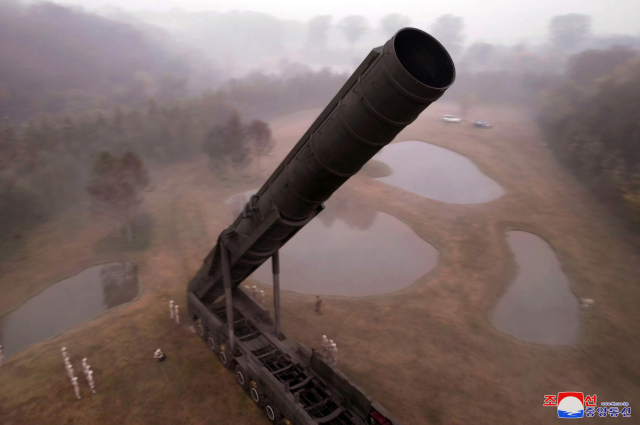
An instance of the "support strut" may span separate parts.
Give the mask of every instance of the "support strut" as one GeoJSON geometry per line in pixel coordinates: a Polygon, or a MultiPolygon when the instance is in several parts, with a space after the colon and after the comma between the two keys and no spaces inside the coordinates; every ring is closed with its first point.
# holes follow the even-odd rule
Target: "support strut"
{"type": "Polygon", "coordinates": [[[222,271],[225,291],[226,311],[228,328],[229,338],[229,347],[232,353],[233,353],[235,347],[234,344],[233,309],[232,294],[232,287],[230,273],[229,255],[228,250],[224,243],[220,243],[221,255],[222,271]]]}
{"type": "Polygon", "coordinates": [[[280,325],[280,295],[279,272],[279,250],[273,254],[272,259],[273,282],[274,296],[274,304],[275,326],[274,332],[276,336],[279,336],[281,332],[280,325]]]}

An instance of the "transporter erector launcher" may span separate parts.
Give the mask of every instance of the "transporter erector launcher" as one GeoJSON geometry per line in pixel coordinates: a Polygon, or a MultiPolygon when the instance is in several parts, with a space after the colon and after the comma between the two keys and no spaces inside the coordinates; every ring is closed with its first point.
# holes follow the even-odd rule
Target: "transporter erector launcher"
{"type": "Polygon", "coordinates": [[[420,29],[406,28],[399,31],[381,47],[373,49],[261,188],[250,200],[232,224],[220,234],[215,246],[206,257],[202,266],[188,286],[189,315],[195,321],[197,333],[203,338],[225,367],[235,371],[238,382],[274,424],[383,425],[399,425],[400,422],[315,351],[287,339],[280,330],[279,249],[324,208],[323,203],[383,147],[392,141],[403,128],[413,122],[426,107],[441,97],[455,79],[455,69],[451,57],[439,42],[420,29]],[[269,258],[273,261],[274,317],[239,285],[269,258]]]}

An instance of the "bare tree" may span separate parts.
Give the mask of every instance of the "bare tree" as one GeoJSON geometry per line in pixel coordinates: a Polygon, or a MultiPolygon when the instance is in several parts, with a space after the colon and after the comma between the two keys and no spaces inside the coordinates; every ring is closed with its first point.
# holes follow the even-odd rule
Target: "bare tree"
{"type": "Polygon", "coordinates": [[[131,224],[137,213],[142,200],[141,193],[142,189],[148,185],[149,181],[148,174],[139,157],[133,152],[126,152],[120,159],[106,151],[102,151],[95,160],[91,180],[86,189],[92,198],[94,211],[102,215],[112,218],[123,225],[129,242],[133,242],[133,232],[131,224]]]}
{"type": "Polygon", "coordinates": [[[462,17],[451,15],[453,14],[445,14],[436,19],[434,23],[431,27],[431,33],[448,51],[453,56],[457,55],[461,52],[464,39],[463,28],[464,30],[464,21],[462,17]]]}
{"type": "Polygon", "coordinates": [[[307,25],[307,46],[313,48],[321,49],[325,50],[327,46],[328,34],[331,24],[332,16],[328,15],[324,15],[322,16],[316,16],[309,21],[307,25]]]}
{"type": "Polygon", "coordinates": [[[250,148],[248,144],[248,136],[246,127],[242,125],[238,114],[233,114],[226,125],[227,142],[230,146],[231,150],[230,158],[232,163],[237,169],[241,169],[245,168],[250,158],[250,148]]]}
{"type": "Polygon", "coordinates": [[[229,119],[224,125],[216,125],[206,136],[203,145],[203,151],[209,156],[210,162],[210,168],[223,177],[229,165],[233,165],[236,169],[245,167],[249,159],[250,149],[248,142],[248,137],[247,129],[242,124],[238,113],[234,112],[229,119]]]}
{"type": "Polygon", "coordinates": [[[260,158],[268,154],[274,148],[274,141],[271,136],[271,130],[266,122],[255,120],[249,124],[247,133],[248,133],[249,140],[258,163],[258,172],[261,173],[260,158]]]}
{"type": "Polygon", "coordinates": [[[551,19],[549,29],[551,41],[555,47],[570,52],[575,51],[580,48],[586,39],[591,33],[591,17],[587,15],[574,13],[570,14],[556,16],[551,19]]]}
{"type": "Polygon", "coordinates": [[[365,17],[358,15],[351,15],[346,17],[341,20],[339,26],[343,32],[348,42],[351,46],[352,49],[359,39],[369,30],[368,23],[365,17]]]}
{"type": "Polygon", "coordinates": [[[395,34],[399,30],[410,25],[412,20],[408,17],[395,13],[392,14],[389,14],[383,17],[380,23],[380,28],[385,37],[389,38],[395,34]]]}
{"type": "Polygon", "coordinates": [[[219,175],[223,177],[230,151],[228,144],[225,143],[226,139],[225,131],[223,125],[216,125],[212,130],[207,133],[203,145],[203,152],[209,156],[209,168],[219,175]]]}

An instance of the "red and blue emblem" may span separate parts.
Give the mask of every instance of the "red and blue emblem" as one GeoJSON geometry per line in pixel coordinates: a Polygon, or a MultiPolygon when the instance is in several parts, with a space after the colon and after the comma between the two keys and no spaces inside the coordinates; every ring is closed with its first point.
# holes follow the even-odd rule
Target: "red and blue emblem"
{"type": "Polygon", "coordinates": [[[557,399],[557,410],[559,418],[582,418],[584,415],[584,395],[580,392],[559,392],[557,399]]]}

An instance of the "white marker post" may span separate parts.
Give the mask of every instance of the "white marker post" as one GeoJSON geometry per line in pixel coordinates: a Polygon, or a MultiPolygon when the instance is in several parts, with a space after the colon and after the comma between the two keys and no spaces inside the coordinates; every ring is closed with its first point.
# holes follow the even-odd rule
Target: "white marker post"
{"type": "Polygon", "coordinates": [[[177,304],[175,306],[175,318],[176,324],[180,324],[179,312],[179,308],[177,304]]]}
{"type": "Polygon", "coordinates": [[[169,303],[170,313],[170,319],[173,320],[174,318],[174,302],[172,299],[169,303]]]}

